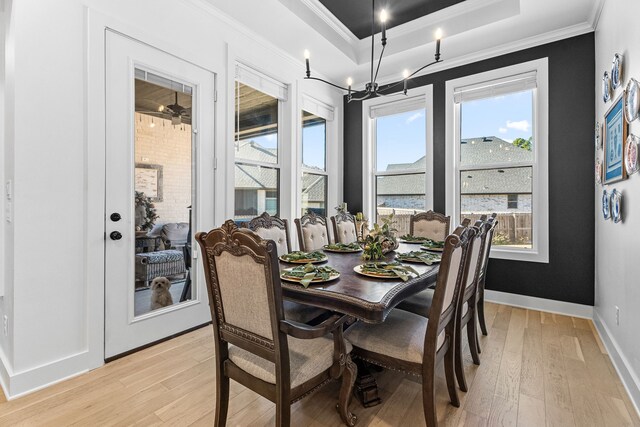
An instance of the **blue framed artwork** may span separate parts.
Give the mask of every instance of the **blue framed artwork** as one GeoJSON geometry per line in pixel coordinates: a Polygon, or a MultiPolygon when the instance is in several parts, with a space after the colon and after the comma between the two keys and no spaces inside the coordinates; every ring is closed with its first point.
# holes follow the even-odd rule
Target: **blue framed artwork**
{"type": "Polygon", "coordinates": [[[624,167],[624,155],[628,129],[628,124],[624,116],[623,107],[623,98],[621,95],[612,105],[605,115],[604,130],[605,141],[604,142],[604,183],[610,183],[626,179],[626,171],[624,167]]]}

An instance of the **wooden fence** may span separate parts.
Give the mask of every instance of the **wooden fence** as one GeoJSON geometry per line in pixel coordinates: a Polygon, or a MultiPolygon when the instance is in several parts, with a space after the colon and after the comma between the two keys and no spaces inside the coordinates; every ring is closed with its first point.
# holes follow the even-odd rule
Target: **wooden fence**
{"type": "MultiPolygon", "coordinates": [[[[499,213],[497,216],[498,225],[494,234],[494,245],[530,245],[532,242],[532,213],[515,213],[499,213]]],[[[387,216],[394,212],[394,227],[398,230],[397,235],[400,236],[409,233],[409,226],[410,216],[420,211],[405,209],[377,208],[377,222],[381,224],[381,217],[387,216]]],[[[472,220],[472,225],[483,213],[465,213],[463,216],[472,220]]],[[[452,221],[452,230],[457,225],[456,221],[452,221]]]]}

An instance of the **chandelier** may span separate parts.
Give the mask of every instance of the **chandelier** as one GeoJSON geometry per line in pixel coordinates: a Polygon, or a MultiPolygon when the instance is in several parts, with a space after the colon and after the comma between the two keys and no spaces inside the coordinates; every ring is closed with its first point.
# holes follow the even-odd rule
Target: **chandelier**
{"type": "Polygon", "coordinates": [[[426,68],[443,61],[440,58],[440,45],[442,37],[442,32],[440,28],[435,31],[436,49],[433,61],[419,68],[410,74],[408,70],[404,70],[402,74],[402,80],[382,87],[376,82],[387,42],[386,31],[386,23],[388,16],[386,10],[382,9],[380,13],[381,43],[382,47],[378,61],[374,71],[375,37],[375,0],[372,1],[371,52],[370,80],[365,85],[363,96],[355,97],[352,96],[352,85],[353,81],[350,76],[347,80],[347,88],[343,87],[323,79],[311,76],[310,65],[310,54],[308,50],[304,51],[306,67],[306,75],[304,79],[320,81],[324,83],[348,92],[347,99],[349,103],[353,100],[360,101],[364,100],[372,96],[385,96],[391,94],[391,91],[401,84],[403,84],[403,93],[407,95],[407,82],[415,75],[426,68]]]}

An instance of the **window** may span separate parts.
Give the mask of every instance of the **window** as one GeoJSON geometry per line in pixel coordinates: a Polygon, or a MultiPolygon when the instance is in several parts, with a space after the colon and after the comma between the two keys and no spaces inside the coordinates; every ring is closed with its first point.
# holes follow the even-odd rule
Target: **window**
{"type": "Polygon", "coordinates": [[[429,86],[429,96],[422,95],[394,101],[376,99],[364,103],[368,133],[365,137],[369,141],[365,146],[365,158],[369,158],[369,164],[365,171],[365,213],[370,219],[372,215],[379,224],[382,217],[394,214],[396,228],[400,235],[409,233],[409,219],[412,214],[432,208],[432,151],[428,141],[431,135],[431,108],[427,106],[427,99],[431,99],[429,86]]]}
{"type": "Polygon", "coordinates": [[[492,256],[511,259],[548,262],[547,141],[547,61],[544,59],[447,82],[448,111],[453,113],[447,117],[449,127],[446,159],[452,159],[447,165],[447,193],[452,195],[448,201],[448,212],[459,223],[465,218],[477,219],[484,214],[498,213],[498,225],[494,234],[492,256]]]}
{"type": "Polygon", "coordinates": [[[237,65],[236,70],[234,155],[235,153],[235,201],[234,220],[239,221],[246,221],[264,212],[274,215],[280,214],[280,178],[281,160],[279,150],[279,122],[281,103],[286,97],[286,86],[270,79],[245,66],[237,65]]]}
{"type": "Polygon", "coordinates": [[[326,169],[326,135],[327,123],[326,119],[304,110],[302,112],[302,180],[301,203],[301,216],[310,211],[322,216],[327,216],[327,191],[328,179],[326,169]]]}

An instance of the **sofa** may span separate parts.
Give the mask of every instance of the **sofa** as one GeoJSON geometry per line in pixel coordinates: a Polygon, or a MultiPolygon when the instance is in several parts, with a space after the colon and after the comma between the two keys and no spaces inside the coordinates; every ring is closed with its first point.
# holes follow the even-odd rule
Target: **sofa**
{"type": "Polygon", "coordinates": [[[153,236],[160,237],[165,249],[142,253],[136,253],[135,258],[135,279],[144,283],[144,286],[149,286],[150,281],[159,276],[169,277],[183,274],[186,279],[186,270],[183,247],[187,242],[189,227],[189,223],[166,223],[153,229],[149,236],[153,236]]]}

